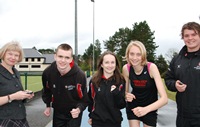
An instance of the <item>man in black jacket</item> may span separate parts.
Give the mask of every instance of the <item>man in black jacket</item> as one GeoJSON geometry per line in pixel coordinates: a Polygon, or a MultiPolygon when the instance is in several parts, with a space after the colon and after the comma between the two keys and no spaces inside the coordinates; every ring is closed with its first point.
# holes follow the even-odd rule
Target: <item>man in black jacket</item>
{"type": "Polygon", "coordinates": [[[53,118],[53,127],[80,127],[82,117],[82,113],[85,109],[87,105],[88,97],[87,99],[86,77],[83,71],[75,64],[74,63],[73,56],[73,52],[71,46],[67,44],[62,44],[60,45],[59,45],[54,56],[55,62],[54,62],[48,67],[44,70],[42,77],[43,89],[42,98],[47,107],[46,108],[44,112],[45,116],[50,116],[51,110],[51,105],[54,109],[53,118]]]}
{"type": "Polygon", "coordinates": [[[199,102],[200,96],[200,26],[198,23],[194,22],[189,22],[184,25],[183,26],[181,32],[182,38],[185,44],[185,45],[181,50],[178,55],[173,58],[171,62],[167,74],[166,72],[165,81],[167,87],[170,91],[177,92],[176,96],[177,108],[177,113],[176,126],[179,127],[200,127],[200,100],[199,102]]]}

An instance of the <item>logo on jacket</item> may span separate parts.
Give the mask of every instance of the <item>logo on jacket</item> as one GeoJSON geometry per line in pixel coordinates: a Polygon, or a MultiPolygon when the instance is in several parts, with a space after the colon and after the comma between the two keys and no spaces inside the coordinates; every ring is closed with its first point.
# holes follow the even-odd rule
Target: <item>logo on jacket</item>
{"type": "Polygon", "coordinates": [[[69,90],[72,90],[76,87],[73,85],[69,85],[64,87],[69,90]]]}
{"type": "Polygon", "coordinates": [[[200,70],[200,61],[196,67],[194,67],[194,69],[199,70],[200,70]]]}
{"type": "Polygon", "coordinates": [[[100,87],[98,87],[98,91],[101,91],[100,87]]]}

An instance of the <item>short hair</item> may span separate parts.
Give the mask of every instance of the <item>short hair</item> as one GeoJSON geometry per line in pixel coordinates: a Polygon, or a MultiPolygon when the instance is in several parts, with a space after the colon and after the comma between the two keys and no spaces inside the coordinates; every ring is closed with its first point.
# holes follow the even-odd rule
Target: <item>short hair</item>
{"type": "Polygon", "coordinates": [[[189,22],[185,24],[184,24],[181,30],[181,37],[183,40],[184,36],[184,30],[186,29],[190,30],[194,30],[196,34],[198,34],[200,37],[200,24],[199,24],[195,22],[189,22]]]}
{"type": "Polygon", "coordinates": [[[73,58],[73,52],[72,48],[69,44],[65,43],[61,44],[60,44],[55,51],[56,54],[59,48],[60,49],[67,51],[71,50],[71,54],[73,58]]]}
{"type": "Polygon", "coordinates": [[[8,51],[15,51],[19,52],[20,56],[19,54],[19,58],[18,62],[21,62],[22,61],[24,57],[24,53],[22,48],[20,44],[18,44],[20,43],[16,41],[12,41],[7,43],[0,49],[0,59],[3,60],[5,56],[5,53],[8,51]]]}
{"type": "Polygon", "coordinates": [[[129,58],[129,53],[132,46],[135,46],[139,48],[141,52],[142,58],[142,63],[140,64],[145,65],[147,64],[147,56],[146,49],[143,43],[139,41],[135,40],[133,40],[135,41],[131,40],[126,49],[125,58],[128,63],[130,63],[129,58]]]}

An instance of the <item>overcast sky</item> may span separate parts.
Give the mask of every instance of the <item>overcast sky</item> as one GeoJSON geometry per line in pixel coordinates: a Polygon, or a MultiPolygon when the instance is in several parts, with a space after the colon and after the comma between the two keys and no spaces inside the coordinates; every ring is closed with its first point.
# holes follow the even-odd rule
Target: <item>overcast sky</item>
{"type": "MultiPolygon", "coordinates": [[[[161,54],[165,55],[170,48],[175,48],[179,50],[184,44],[180,37],[180,33],[182,25],[191,21],[200,22],[199,18],[200,14],[200,0],[95,0],[95,40],[99,38],[103,49],[103,41],[108,40],[110,36],[113,36],[115,32],[119,30],[119,28],[123,28],[127,27],[132,29],[132,24],[146,21],[152,31],[155,31],[155,40],[154,40],[159,47],[156,51],[156,54],[160,55],[161,54]]],[[[16,40],[20,42],[23,48],[31,48],[35,46],[38,49],[55,48],[60,44],[65,42],[70,44],[74,50],[75,47],[74,40],[75,26],[75,0],[0,0],[0,47],[7,42],[12,40],[16,40]]],[[[85,51],[93,41],[93,2],[90,0],[77,0],[78,10],[77,8],[78,16],[78,54],[83,54],[85,51]]]]}

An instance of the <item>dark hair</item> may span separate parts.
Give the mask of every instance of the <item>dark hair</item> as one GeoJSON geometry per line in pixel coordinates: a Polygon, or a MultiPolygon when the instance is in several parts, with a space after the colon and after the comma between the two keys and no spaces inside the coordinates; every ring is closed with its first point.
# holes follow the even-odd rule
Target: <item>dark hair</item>
{"type": "Polygon", "coordinates": [[[194,30],[196,34],[198,34],[200,37],[200,24],[199,24],[195,22],[189,22],[185,24],[184,24],[181,31],[181,37],[183,40],[184,34],[184,30],[186,29],[190,30],[194,30]]]}
{"type": "Polygon", "coordinates": [[[55,51],[56,54],[59,48],[60,49],[67,51],[71,50],[72,53],[71,53],[73,57],[73,52],[72,48],[69,44],[65,43],[61,44],[60,44],[55,51]]]}
{"type": "Polygon", "coordinates": [[[97,67],[97,71],[92,78],[92,83],[98,87],[99,87],[103,73],[103,67],[102,69],[101,65],[103,62],[103,60],[104,56],[109,54],[114,56],[116,61],[116,68],[115,68],[113,77],[114,77],[116,81],[116,85],[119,85],[120,84],[123,79],[124,81],[124,79],[121,73],[120,72],[120,65],[118,60],[116,56],[113,52],[109,51],[105,51],[100,57],[97,67]]]}

